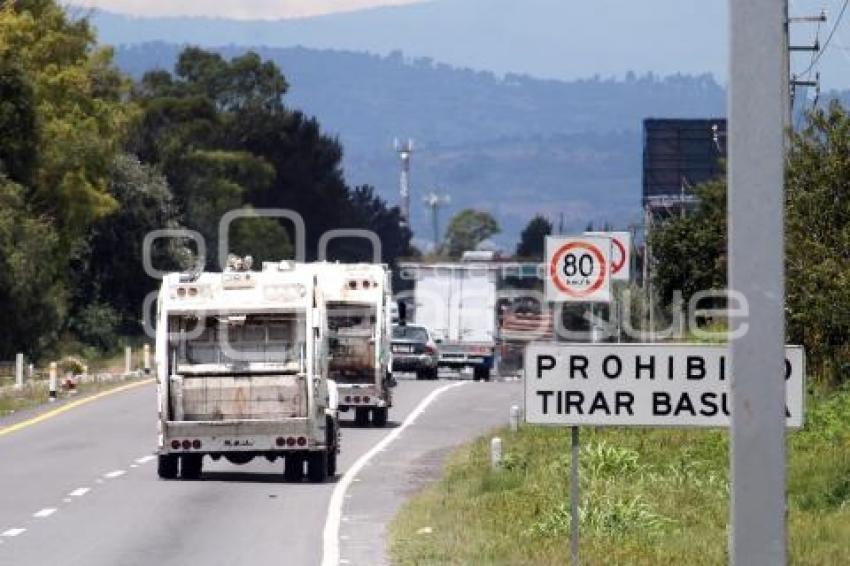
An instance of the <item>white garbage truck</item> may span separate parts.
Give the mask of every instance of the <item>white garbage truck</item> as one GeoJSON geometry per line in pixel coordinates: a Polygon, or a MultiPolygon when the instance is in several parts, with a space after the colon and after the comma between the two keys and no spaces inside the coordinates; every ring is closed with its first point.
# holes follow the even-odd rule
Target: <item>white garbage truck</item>
{"type": "Polygon", "coordinates": [[[374,426],[383,427],[388,423],[388,412],[392,404],[392,389],[395,384],[390,368],[391,360],[390,348],[392,315],[391,275],[386,265],[359,263],[354,264],[319,262],[310,265],[316,275],[320,298],[327,314],[329,349],[328,369],[330,377],[337,385],[339,408],[341,412],[353,411],[355,423],[359,426],[366,426],[370,420],[374,426]]]}
{"type": "Polygon", "coordinates": [[[249,262],[231,258],[224,273],[170,274],[164,278],[158,301],[156,356],[158,391],[158,475],[165,479],[195,479],[201,475],[204,458],[225,459],[234,464],[244,464],[259,456],[272,461],[283,458],[285,480],[300,481],[305,474],[310,481],[321,482],[335,474],[339,440],[335,385],[328,377],[328,331],[324,302],[317,300],[316,273],[306,265],[285,261],[264,264],[261,271],[251,271],[249,262]]]}

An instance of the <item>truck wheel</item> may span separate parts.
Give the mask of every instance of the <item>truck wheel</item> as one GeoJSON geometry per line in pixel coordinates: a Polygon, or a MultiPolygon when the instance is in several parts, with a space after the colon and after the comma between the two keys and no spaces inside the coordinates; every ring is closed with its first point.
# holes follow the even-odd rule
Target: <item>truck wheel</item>
{"type": "Polygon", "coordinates": [[[192,480],[200,478],[202,472],[203,456],[199,454],[189,454],[181,456],[181,475],[182,479],[192,480]]]}
{"type": "Polygon", "coordinates": [[[474,366],[473,369],[473,381],[480,381],[482,378],[481,374],[481,370],[478,366],[474,366]]]}
{"type": "Polygon", "coordinates": [[[298,454],[291,453],[286,455],[284,459],[284,480],[287,482],[300,482],[303,474],[303,457],[298,454]]]}
{"type": "Polygon", "coordinates": [[[417,370],[416,373],[416,380],[421,380],[426,378],[426,370],[417,370]]]}
{"type": "Polygon", "coordinates": [[[322,483],[326,481],[328,476],[328,452],[324,449],[323,451],[313,452],[309,453],[307,459],[307,472],[308,478],[311,483],[322,483]]]}
{"type": "Polygon", "coordinates": [[[387,425],[388,417],[388,407],[377,407],[372,410],[372,422],[374,426],[379,427],[384,427],[387,425]]]}
{"type": "Polygon", "coordinates": [[[437,380],[439,377],[438,371],[438,367],[435,367],[430,370],[429,371],[429,378],[432,380],[437,380]]]}
{"type": "Polygon", "coordinates": [[[327,473],[328,477],[333,478],[335,477],[337,468],[337,453],[335,448],[331,447],[327,455],[327,473]]]}
{"type": "Polygon", "coordinates": [[[489,368],[482,368],[482,378],[485,382],[489,382],[491,379],[491,369],[489,368]]]}
{"type": "Polygon", "coordinates": [[[356,426],[360,427],[364,427],[368,426],[369,422],[369,408],[357,408],[355,411],[355,422],[356,426]]]}
{"type": "Polygon", "coordinates": [[[158,455],[158,476],[162,479],[175,479],[178,475],[178,467],[179,461],[177,456],[173,455],[158,455]]]}

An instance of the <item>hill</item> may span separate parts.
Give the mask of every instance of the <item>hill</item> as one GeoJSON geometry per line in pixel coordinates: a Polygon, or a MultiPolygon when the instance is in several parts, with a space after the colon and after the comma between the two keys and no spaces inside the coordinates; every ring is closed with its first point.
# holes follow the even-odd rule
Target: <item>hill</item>
{"type": "MultiPolygon", "coordinates": [[[[495,211],[503,227],[502,244],[511,247],[520,229],[533,213],[547,213],[555,220],[563,213],[569,229],[581,229],[589,221],[608,221],[622,225],[639,219],[641,160],[641,125],[644,117],[682,117],[724,114],[725,92],[709,75],[664,77],[628,74],[624,81],[596,78],[566,82],[512,74],[500,77],[493,73],[452,67],[426,58],[407,58],[399,51],[383,56],[332,50],[257,47],[255,51],[279,64],[292,86],[286,103],[317,116],[325,129],[339,137],[345,148],[346,177],[353,184],[372,183],[390,202],[396,202],[398,169],[392,146],[394,137],[413,137],[416,143],[412,175],[414,189],[413,224],[419,238],[431,238],[430,220],[418,199],[426,192],[437,188],[452,195],[452,204],[444,216],[470,205],[495,211]]],[[[136,77],[153,68],[171,68],[182,47],[164,42],[118,47],[115,57],[122,68],[136,77]]],[[[227,58],[246,51],[242,46],[216,48],[227,58]]]]}

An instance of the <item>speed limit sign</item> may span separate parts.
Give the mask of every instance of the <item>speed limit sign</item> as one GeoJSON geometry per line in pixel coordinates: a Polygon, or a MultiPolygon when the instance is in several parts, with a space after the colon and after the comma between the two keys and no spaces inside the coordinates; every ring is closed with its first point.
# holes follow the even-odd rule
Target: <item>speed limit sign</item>
{"type": "Polygon", "coordinates": [[[591,236],[606,237],[611,239],[611,281],[630,281],[631,249],[631,233],[627,231],[614,231],[612,232],[585,232],[584,236],[591,236]]]}
{"type": "Polygon", "coordinates": [[[610,286],[611,274],[611,251],[612,241],[610,237],[596,236],[579,236],[575,237],[546,237],[546,279],[545,292],[546,300],[554,302],[610,302],[611,298],[610,286]]]}

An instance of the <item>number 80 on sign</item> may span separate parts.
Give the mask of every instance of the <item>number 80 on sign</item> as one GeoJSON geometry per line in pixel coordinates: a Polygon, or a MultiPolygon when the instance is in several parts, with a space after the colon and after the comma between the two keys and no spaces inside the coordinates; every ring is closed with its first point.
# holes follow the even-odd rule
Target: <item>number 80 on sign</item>
{"type": "Polygon", "coordinates": [[[546,237],[546,300],[556,302],[610,302],[611,258],[611,238],[602,236],[581,236],[577,237],[546,237]]]}

